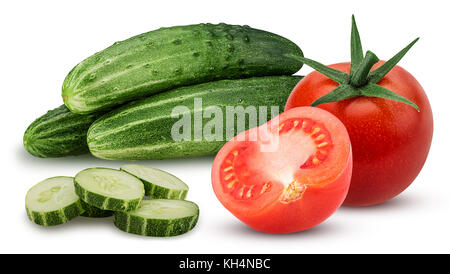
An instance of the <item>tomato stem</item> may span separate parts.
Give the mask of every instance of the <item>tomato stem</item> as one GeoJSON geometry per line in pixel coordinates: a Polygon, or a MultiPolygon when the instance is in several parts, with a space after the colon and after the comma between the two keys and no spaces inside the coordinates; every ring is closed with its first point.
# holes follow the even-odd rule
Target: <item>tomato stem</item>
{"type": "Polygon", "coordinates": [[[361,87],[367,84],[368,82],[368,76],[370,71],[373,66],[373,65],[379,61],[378,57],[373,53],[370,51],[368,51],[365,56],[361,63],[351,77],[350,84],[355,87],[361,87]]]}
{"type": "Polygon", "coordinates": [[[354,15],[352,15],[352,19],[351,40],[351,68],[350,75],[353,75],[358,67],[361,63],[362,62],[364,57],[362,45],[356,23],[354,15]]]}
{"type": "Polygon", "coordinates": [[[377,69],[369,73],[369,81],[372,83],[376,83],[378,82],[400,61],[409,50],[419,39],[420,38],[416,38],[416,39],[390,59],[384,64],[377,69]]]}
{"type": "Polygon", "coordinates": [[[420,111],[417,105],[406,98],[376,84],[388,74],[420,38],[416,39],[377,69],[371,71],[372,67],[380,60],[373,52],[369,51],[363,57],[363,50],[359,34],[354,16],[352,16],[351,47],[351,63],[350,74],[332,68],[310,59],[303,57],[299,59],[305,64],[311,67],[339,84],[339,86],[327,94],[314,101],[310,106],[316,106],[324,103],[337,102],[342,100],[359,96],[377,97],[405,103],[413,107],[418,111],[420,111]]]}

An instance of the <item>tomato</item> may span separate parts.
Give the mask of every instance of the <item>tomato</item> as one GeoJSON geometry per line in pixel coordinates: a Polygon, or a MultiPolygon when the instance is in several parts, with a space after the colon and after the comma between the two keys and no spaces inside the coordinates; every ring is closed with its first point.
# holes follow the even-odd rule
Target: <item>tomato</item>
{"type": "Polygon", "coordinates": [[[225,144],[215,157],[212,170],[212,185],[217,198],[230,212],[247,225],[259,231],[271,233],[289,233],[305,230],[315,226],[329,217],[342,203],[348,191],[352,168],[352,157],[350,140],[344,125],[334,116],[327,111],[311,107],[301,107],[292,109],[281,114],[261,127],[251,129],[238,135],[225,144]]]}
{"type": "MultiPolygon", "coordinates": [[[[367,206],[382,203],[398,195],[410,185],[422,169],[428,154],[432,138],[433,122],[431,107],[423,89],[416,79],[404,69],[396,65],[378,84],[415,103],[419,107],[420,112],[408,105],[400,102],[376,97],[360,96],[336,102],[321,104],[317,106],[330,112],[340,119],[347,128],[351,141],[353,152],[353,173],[349,192],[343,205],[356,206],[367,206]]],[[[317,99],[328,93],[337,87],[337,83],[318,72],[314,71],[301,80],[294,89],[287,102],[286,106],[287,110],[302,106],[309,106],[317,99]]],[[[350,73],[350,63],[341,63],[328,66],[346,73],[350,73]]],[[[380,61],[373,66],[372,70],[382,65],[385,62],[380,61]]]]}

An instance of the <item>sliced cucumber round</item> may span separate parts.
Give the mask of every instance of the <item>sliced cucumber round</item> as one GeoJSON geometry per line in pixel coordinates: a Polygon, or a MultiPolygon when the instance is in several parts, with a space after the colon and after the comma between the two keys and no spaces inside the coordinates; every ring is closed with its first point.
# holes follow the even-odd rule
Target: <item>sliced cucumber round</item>
{"type": "Polygon", "coordinates": [[[26,194],[25,202],[27,214],[30,220],[37,224],[45,226],[51,226],[65,223],[83,213],[84,211],[79,198],[75,193],[74,182],[72,177],[59,176],[46,179],[33,186],[26,194]]]}
{"type": "Polygon", "coordinates": [[[122,170],[140,179],[144,183],[145,191],[145,195],[157,199],[178,199],[183,200],[186,196],[189,188],[185,183],[175,176],[159,169],[133,164],[129,164],[121,167],[121,171],[122,170]]]}
{"type": "Polygon", "coordinates": [[[196,225],[199,214],[199,207],[194,203],[189,201],[181,200],[155,199],[143,200],[139,208],[129,212],[114,212],[114,224],[120,229],[126,232],[146,236],[151,236],[164,237],[180,235],[189,231],[196,225]]]}
{"type": "Polygon", "coordinates": [[[144,195],[144,185],[139,179],[123,171],[106,168],[88,168],[78,173],[75,177],[75,192],[83,201],[93,206],[103,210],[122,211],[128,211],[136,209],[139,205],[144,195]]]}
{"type": "Polygon", "coordinates": [[[88,204],[82,200],[80,199],[84,212],[80,215],[84,217],[97,218],[109,217],[113,215],[114,212],[109,210],[104,210],[94,206],[88,204]]]}

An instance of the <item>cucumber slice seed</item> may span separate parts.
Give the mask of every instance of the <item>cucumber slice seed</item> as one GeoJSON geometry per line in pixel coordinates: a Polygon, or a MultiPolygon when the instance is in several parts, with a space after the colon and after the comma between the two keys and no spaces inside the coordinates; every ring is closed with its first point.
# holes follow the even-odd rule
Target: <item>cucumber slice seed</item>
{"type": "Polygon", "coordinates": [[[157,199],[174,199],[185,200],[189,187],[185,183],[175,176],[162,170],[150,167],[139,165],[133,164],[129,164],[121,167],[120,169],[140,179],[144,183],[145,191],[145,195],[157,199]]]}
{"type": "Polygon", "coordinates": [[[128,211],[137,209],[144,195],[144,185],[139,179],[125,172],[118,170],[106,168],[89,168],[79,172],[75,177],[75,192],[83,201],[93,206],[103,210],[120,211],[128,211]]]}
{"type": "Polygon", "coordinates": [[[33,186],[27,193],[25,199],[26,210],[29,218],[34,223],[45,226],[51,226],[65,223],[83,213],[84,211],[79,198],[75,193],[74,182],[72,177],[59,176],[46,179],[33,186]]]}
{"type": "Polygon", "coordinates": [[[128,212],[114,212],[114,223],[116,227],[123,231],[130,233],[146,236],[166,237],[179,235],[188,232],[196,225],[199,215],[199,207],[194,203],[189,201],[179,200],[157,199],[150,200],[143,200],[140,207],[138,209],[128,212]]]}

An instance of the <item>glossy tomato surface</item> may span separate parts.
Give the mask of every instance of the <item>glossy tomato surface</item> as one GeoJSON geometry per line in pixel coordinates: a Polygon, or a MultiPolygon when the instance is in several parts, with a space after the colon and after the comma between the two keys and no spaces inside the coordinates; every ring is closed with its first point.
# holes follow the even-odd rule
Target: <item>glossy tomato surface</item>
{"type": "Polygon", "coordinates": [[[225,144],[216,156],[212,170],[212,185],[217,198],[230,212],[247,225],[259,231],[271,233],[288,233],[300,231],[313,227],[325,220],[341,205],[348,191],[352,168],[352,157],[350,139],[344,126],[335,116],[319,108],[301,107],[292,109],[281,114],[261,127],[251,129],[238,135],[225,144]]]}
{"type": "MultiPolygon", "coordinates": [[[[432,111],[424,90],[415,78],[403,68],[396,65],[378,84],[412,101],[420,108],[420,113],[407,104],[385,99],[372,97],[357,97],[337,102],[318,105],[318,107],[331,112],[343,122],[347,129],[351,140],[353,152],[353,174],[350,188],[344,205],[357,206],[366,206],[382,203],[396,196],[408,187],[419,173],[423,166],[427,157],[432,139],[433,125],[432,111]]],[[[316,71],[311,73],[301,80],[294,89],[287,102],[286,109],[290,109],[301,106],[309,106],[315,100],[331,91],[339,85],[335,82],[316,71]]],[[[350,63],[340,63],[329,66],[349,74],[350,68],[350,63]]],[[[385,62],[380,61],[372,69],[376,68],[385,62]]]]}

